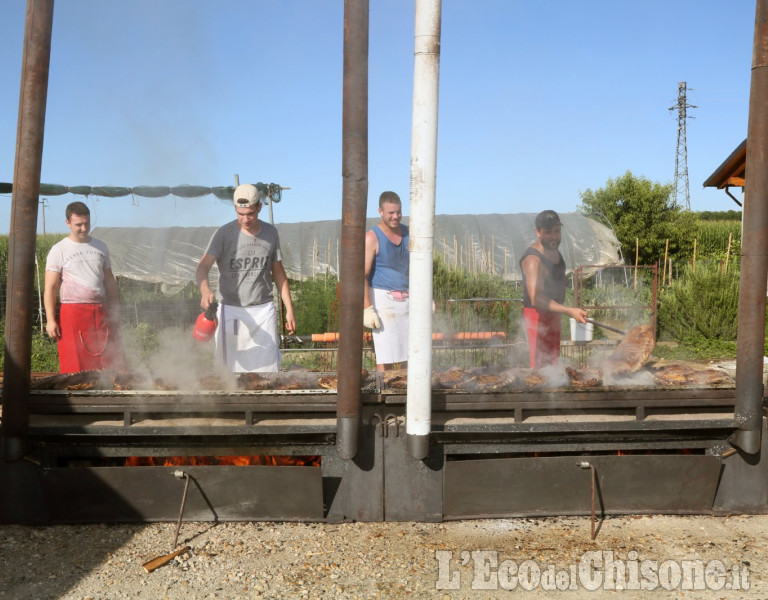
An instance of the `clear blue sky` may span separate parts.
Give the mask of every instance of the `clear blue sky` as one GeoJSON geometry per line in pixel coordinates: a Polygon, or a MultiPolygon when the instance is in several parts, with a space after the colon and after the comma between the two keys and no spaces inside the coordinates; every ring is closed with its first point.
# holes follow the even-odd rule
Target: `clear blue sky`
{"type": "MultiPolygon", "coordinates": [[[[677,139],[677,82],[687,81],[690,108],[686,137],[692,210],[729,210],[739,208],[721,191],[702,188],[702,183],[746,136],[755,10],[755,0],[647,0],[643,2],[540,0],[443,0],[436,213],[442,214],[535,212],[548,207],[565,213],[577,209],[582,191],[599,188],[627,171],[661,183],[673,182],[677,139]]],[[[343,0],[134,0],[127,2],[68,0],[55,3],[41,182],[69,185],[232,185],[236,173],[242,182],[274,182],[291,188],[274,207],[275,223],[341,218],[343,0]]],[[[378,194],[387,188],[399,192],[409,215],[414,2],[370,0],[368,216],[375,217],[378,194]]],[[[95,226],[175,226],[220,225],[234,217],[232,206],[211,197],[202,199],[88,198],[95,226]]],[[[0,182],[13,180],[25,9],[23,0],[5,0],[0,15],[0,182]]],[[[49,197],[45,216],[47,232],[64,231],[63,207],[78,196],[49,197]]],[[[0,232],[8,231],[11,196],[0,196],[0,232]]]]}

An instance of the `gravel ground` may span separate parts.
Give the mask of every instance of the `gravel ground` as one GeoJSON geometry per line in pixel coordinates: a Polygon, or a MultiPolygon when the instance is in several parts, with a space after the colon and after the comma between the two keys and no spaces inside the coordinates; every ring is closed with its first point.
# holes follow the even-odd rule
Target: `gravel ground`
{"type": "Polygon", "coordinates": [[[589,518],[502,519],[433,523],[182,523],[178,544],[190,550],[148,574],[142,564],[172,550],[176,523],[26,527],[13,525],[0,526],[0,599],[34,599],[111,600],[134,598],[154,600],[211,598],[230,599],[275,598],[426,598],[450,599],[506,597],[580,599],[608,596],[631,598],[768,598],[768,516],[704,517],[641,516],[607,518],[599,527],[595,541],[591,540],[589,518]],[[674,580],[693,566],[714,568],[721,564],[725,572],[691,580],[674,580]],[[624,567],[627,589],[616,588],[609,576],[624,567]],[[636,582],[656,589],[632,590],[636,582]],[[580,571],[580,565],[590,564],[597,569],[580,571]],[[613,559],[614,568],[598,561],[613,559]],[[685,590],[691,584],[705,589],[685,590]]]}

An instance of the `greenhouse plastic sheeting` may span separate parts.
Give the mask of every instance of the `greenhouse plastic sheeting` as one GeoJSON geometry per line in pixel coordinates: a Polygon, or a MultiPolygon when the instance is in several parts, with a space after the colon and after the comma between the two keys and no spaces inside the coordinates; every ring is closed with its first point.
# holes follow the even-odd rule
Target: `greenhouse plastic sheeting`
{"type": "MultiPolygon", "coordinates": [[[[527,214],[435,215],[434,252],[446,263],[471,272],[492,273],[509,281],[520,281],[521,274],[518,262],[525,249],[535,240],[534,213],[527,214]]],[[[98,228],[93,230],[92,235],[109,245],[114,275],[132,279],[160,283],[164,292],[172,295],[189,282],[194,282],[196,267],[216,227],[168,228],[98,228]]],[[[291,279],[303,280],[318,275],[339,273],[341,220],[322,221],[277,224],[285,269],[291,279]]],[[[619,242],[611,229],[578,213],[562,213],[563,239],[560,247],[569,273],[574,267],[622,264],[619,242]]],[[[212,286],[217,283],[215,265],[210,277],[212,286]]],[[[368,230],[379,221],[373,217],[366,222],[368,230]]]]}

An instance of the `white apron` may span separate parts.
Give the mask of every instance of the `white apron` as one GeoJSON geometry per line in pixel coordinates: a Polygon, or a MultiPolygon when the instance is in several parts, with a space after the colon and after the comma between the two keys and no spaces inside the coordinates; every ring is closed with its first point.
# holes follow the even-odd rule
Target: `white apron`
{"type": "Polygon", "coordinates": [[[371,298],[372,304],[375,308],[381,323],[381,327],[372,329],[373,341],[377,364],[390,364],[408,361],[408,325],[409,299],[398,300],[393,297],[393,293],[385,290],[371,288],[371,298]]]}
{"type": "Polygon", "coordinates": [[[273,301],[259,305],[243,307],[220,304],[218,310],[219,323],[215,335],[215,356],[218,362],[224,365],[232,372],[278,372],[280,364],[280,358],[277,315],[273,301]]]}

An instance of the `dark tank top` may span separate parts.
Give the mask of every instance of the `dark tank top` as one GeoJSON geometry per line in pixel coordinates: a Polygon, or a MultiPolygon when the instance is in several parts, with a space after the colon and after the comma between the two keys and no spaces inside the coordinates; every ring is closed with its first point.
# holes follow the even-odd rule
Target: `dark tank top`
{"type": "MultiPolygon", "coordinates": [[[[532,255],[538,257],[542,264],[549,272],[548,276],[544,278],[541,288],[545,296],[561,304],[564,303],[565,297],[566,280],[565,273],[566,268],[563,256],[558,252],[559,262],[555,263],[551,261],[540,252],[532,247],[528,247],[520,259],[521,269],[522,272],[522,261],[528,256],[532,255]]],[[[523,304],[525,308],[535,308],[532,303],[527,288],[525,275],[523,270],[522,280],[523,282],[523,304]]]]}

